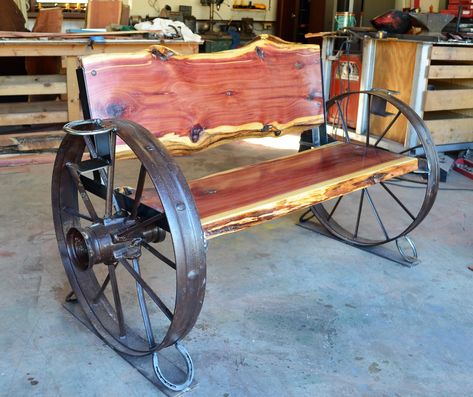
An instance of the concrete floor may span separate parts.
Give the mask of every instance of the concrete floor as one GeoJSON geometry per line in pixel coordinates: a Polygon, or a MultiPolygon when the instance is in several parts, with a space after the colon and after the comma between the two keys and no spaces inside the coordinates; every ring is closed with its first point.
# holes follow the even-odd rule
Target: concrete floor
{"type": "MultiPolygon", "coordinates": [[[[194,359],[199,386],[186,395],[228,397],[249,396],[473,396],[473,272],[466,267],[473,264],[473,192],[441,191],[431,215],[413,234],[423,263],[417,267],[409,269],[295,226],[299,213],[232,235],[211,240],[208,258],[208,279],[206,300],[197,324],[185,342],[194,359]]],[[[57,250],[50,209],[50,164],[21,169],[0,170],[0,223],[0,396],[150,396],[161,395],[151,384],[61,307],[68,285],[57,250]]],[[[198,156],[179,160],[188,175],[194,177],[259,158],[286,152],[244,144],[231,144],[198,156]]],[[[472,181],[452,172],[445,187],[473,189],[472,181]]]]}

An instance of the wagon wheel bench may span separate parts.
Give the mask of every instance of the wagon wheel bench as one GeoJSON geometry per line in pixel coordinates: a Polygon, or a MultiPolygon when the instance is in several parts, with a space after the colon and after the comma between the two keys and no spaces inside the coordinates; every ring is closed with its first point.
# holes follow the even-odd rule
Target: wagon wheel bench
{"type": "Polygon", "coordinates": [[[137,54],[101,54],[82,58],[78,74],[85,120],[65,125],[66,135],[59,149],[54,167],[52,186],[53,215],[60,253],[72,288],[86,315],[99,335],[115,350],[133,356],[152,355],[155,373],[164,386],[172,390],[183,390],[191,383],[194,372],[191,358],[180,342],[190,331],[196,322],[204,300],[207,240],[309,207],[325,226],[345,238],[361,244],[377,244],[407,233],[425,217],[434,200],[438,181],[438,162],[429,133],[422,121],[411,109],[388,93],[379,91],[368,92],[374,117],[405,118],[416,132],[424,154],[422,158],[411,156],[409,151],[395,153],[383,145],[388,131],[371,131],[365,142],[350,143],[342,111],[347,103],[346,94],[327,103],[341,111],[337,117],[343,135],[328,145],[187,182],[171,154],[188,154],[236,139],[298,133],[325,123],[319,46],[288,43],[271,36],[263,36],[240,49],[215,54],[179,55],[164,47],[156,46],[137,54]],[[365,197],[381,219],[368,188],[381,184],[409,218],[407,227],[393,234],[383,225],[380,239],[369,240],[360,235],[361,208],[365,197]],[[425,175],[427,194],[421,198],[419,211],[413,214],[384,182],[418,171],[425,175]],[[158,351],[174,345],[185,359],[188,379],[178,384],[165,378],[159,367],[158,351]],[[363,195],[361,201],[353,210],[356,223],[354,231],[345,229],[335,220],[335,211],[342,197],[359,192],[363,195]],[[329,200],[336,201],[333,210],[322,206],[329,200]],[[380,115],[380,108],[391,110],[380,115]]]}

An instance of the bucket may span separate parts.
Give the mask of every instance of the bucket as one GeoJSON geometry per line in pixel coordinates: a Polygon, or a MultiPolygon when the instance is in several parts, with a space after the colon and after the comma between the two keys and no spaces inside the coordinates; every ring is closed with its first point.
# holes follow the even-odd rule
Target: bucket
{"type": "Polygon", "coordinates": [[[335,21],[334,30],[337,31],[347,27],[352,27],[356,25],[356,20],[355,15],[354,13],[346,12],[337,12],[335,16],[335,21]]]}

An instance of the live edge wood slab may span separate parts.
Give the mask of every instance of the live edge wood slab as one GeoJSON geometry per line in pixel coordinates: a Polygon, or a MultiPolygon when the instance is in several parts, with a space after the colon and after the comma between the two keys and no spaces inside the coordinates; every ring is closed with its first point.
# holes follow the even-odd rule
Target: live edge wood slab
{"type": "Polygon", "coordinates": [[[159,138],[173,154],[183,154],[209,147],[233,139],[273,135],[282,133],[302,131],[323,122],[323,102],[319,46],[313,45],[302,45],[286,42],[271,36],[262,37],[237,50],[208,54],[178,55],[164,46],[153,46],[147,51],[134,54],[108,54],[94,55],[82,58],[82,63],[89,106],[92,118],[122,118],[138,122],[159,138]]]}
{"type": "MultiPolygon", "coordinates": [[[[199,213],[206,238],[212,238],[221,235],[238,231],[262,222],[283,216],[291,212],[367,187],[385,180],[411,172],[418,169],[417,159],[398,155],[387,151],[357,145],[335,142],[316,149],[277,159],[212,175],[190,182],[190,187],[199,213]]],[[[147,189],[143,194],[142,203],[157,210],[162,209],[159,199],[153,189],[147,189]]]]}

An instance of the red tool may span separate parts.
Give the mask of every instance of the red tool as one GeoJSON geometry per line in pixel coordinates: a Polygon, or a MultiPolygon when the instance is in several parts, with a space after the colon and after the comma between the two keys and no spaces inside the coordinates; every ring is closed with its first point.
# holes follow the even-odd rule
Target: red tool
{"type": "Polygon", "coordinates": [[[461,158],[456,160],[455,161],[453,167],[456,171],[466,176],[471,179],[473,179],[473,162],[469,160],[461,158]]]}

